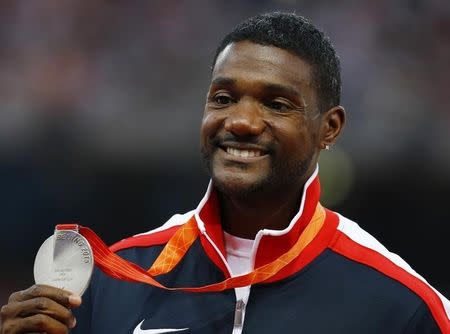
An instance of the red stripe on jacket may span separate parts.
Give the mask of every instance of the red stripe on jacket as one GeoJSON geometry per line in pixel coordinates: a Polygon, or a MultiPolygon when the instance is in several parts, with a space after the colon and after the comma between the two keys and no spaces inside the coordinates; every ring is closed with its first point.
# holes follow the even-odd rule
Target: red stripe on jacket
{"type": "Polygon", "coordinates": [[[125,249],[135,247],[147,247],[165,244],[175,233],[179,229],[181,225],[177,225],[161,231],[155,232],[151,232],[147,234],[143,234],[124,239],[116,243],[109,247],[112,252],[116,252],[125,249]]]}
{"type": "Polygon", "coordinates": [[[371,267],[385,275],[399,282],[407,287],[419,296],[428,306],[432,315],[443,333],[450,334],[450,321],[447,317],[442,301],[434,290],[426,283],[419,278],[413,275],[397,265],[383,255],[354,241],[341,231],[338,231],[335,238],[330,246],[332,250],[352,260],[371,267]]]}

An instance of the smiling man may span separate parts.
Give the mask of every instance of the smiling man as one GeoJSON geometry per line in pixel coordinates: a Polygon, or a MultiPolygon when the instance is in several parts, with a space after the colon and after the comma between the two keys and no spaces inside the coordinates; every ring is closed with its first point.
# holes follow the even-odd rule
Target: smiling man
{"type": "Polygon", "coordinates": [[[281,229],[285,228],[298,209],[301,194],[300,190],[315,170],[320,149],[332,144],[343,126],[345,115],[343,108],[337,105],[321,113],[318,103],[320,97],[313,78],[314,68],[291,51],[270,45],[264,45],[251,40],[238,38],[236,33],[235,41],[229,41],[216,57],[201,130],[201,148],[215,187],[220,193],[222,212],[222,227],[236,236],[253,239],[259,230],[266,228],[281,229]]]}
{"type": "Polygon", "coordinates": [[[345,111],[340,105],[340,76],[339,61],[329,40],[305,18],[294,14],[272,13],[247,19],[224,38],[216,53],[201,129],[201,150],[212,179],[206,194],[196,209],[182,215],[176,215],[158,229],[126,239],[111,247],[114,252],[144,268],[155,268],[168,251],[172,257],[162,265],[180,262],[157,276],[158,281],[170,287],[201,287],[202,292],[167,291],[147,285],[115,280],[97,269],[84,299],[65,291],[45,286],[35,286],[12,295],[8,304],[2,308],[2,334],[11,333],[45,332],[51,334],[66,333],[69,327],[75,333],[109,334],[114,333],[267,333],[381,333],[385,334],[450,333],[450,303],[415,272],[398,256],[390,252],[355,223],[321,206],[317,163],[320,152],[334,144],[345,123],[345,111]],[[76,321],[71,309],[79,306],[75,313],[76,321]]]}

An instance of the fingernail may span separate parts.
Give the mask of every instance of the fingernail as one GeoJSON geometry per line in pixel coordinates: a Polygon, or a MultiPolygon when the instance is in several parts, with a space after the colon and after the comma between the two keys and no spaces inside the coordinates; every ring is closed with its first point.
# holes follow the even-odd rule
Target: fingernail
{"type": "Polygon", "coordinates": [[[75,306],[77,306],[81,304],[81,297],[77,295],[73,294],[68,297],[69,303],[75,306]]]}
{"type": "Polygon", "coordinates": [[[76,321],[77,323],[76,318],[73,318],[73,320],[70,326],[68,327],[73,328],[76,326],[76,321]]]}

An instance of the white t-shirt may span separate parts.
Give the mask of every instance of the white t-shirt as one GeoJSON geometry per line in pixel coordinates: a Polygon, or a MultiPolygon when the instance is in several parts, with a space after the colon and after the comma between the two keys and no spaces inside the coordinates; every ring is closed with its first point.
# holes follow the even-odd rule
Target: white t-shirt
{"type": "MultiPolygon", "coordinates": [[[[231,274],[233,277],[245,274],[250,272],[253,270],[252,257],[252,251],[254,240],[247,239],[236,237],[228,233],[224,232],[224,242],[227,255],[226,259],[231,270],[231,274]]],[[[236,296],[237,300],[242,300],[246,306],[247,304],[250,292],[250,286],[235,288],[236,296]]],[[[242,332],[242,326],[238,326],[234,325],[233,334],[238,334],[242,332]]],[[[243,321],[245,317],[245,308],[242,317],[243,321]]]]}
{"type": "Polygon", "coordinates": [[[232,272],[232,276],[236,276],[240,275],[245,274],[253,270],[251,259],[251,254],[254,242],[254,240],[246,239],[237,237],[230,234],[224,231],[224,240],[227,257],[227,261],[230,267],[232,272]]]}

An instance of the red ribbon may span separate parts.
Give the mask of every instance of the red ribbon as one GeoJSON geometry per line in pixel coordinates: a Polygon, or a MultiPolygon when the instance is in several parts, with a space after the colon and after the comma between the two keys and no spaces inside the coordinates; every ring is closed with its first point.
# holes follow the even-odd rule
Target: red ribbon
{"type": "Polygon", "coordinates": [[[269,279],[300,255],[303,250],[314,238],[323,226],[325,219],[325,210],[319,203],[311,220],[294,245],[285,253],[273,261],[254,270],[248,274],[232,277],[217,283],[198,287],[167,287],[156,281],[154,277],[169,272],[179,263],[198,236],[199,231],[194,216],[186,223],[179,228],[169,241],[150,269],[146,270],[110,251],[106,244],[89,228],[73,224],[57,225],[56,230],[76,230],[87,239],[92,248],[96,265],[108,275],[114,278],[127,281],[144,283],[167,290],[194,292],[215,292],[229,289],[257,284],[269,279]]]}

